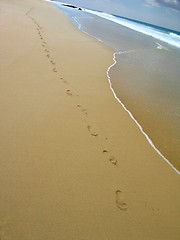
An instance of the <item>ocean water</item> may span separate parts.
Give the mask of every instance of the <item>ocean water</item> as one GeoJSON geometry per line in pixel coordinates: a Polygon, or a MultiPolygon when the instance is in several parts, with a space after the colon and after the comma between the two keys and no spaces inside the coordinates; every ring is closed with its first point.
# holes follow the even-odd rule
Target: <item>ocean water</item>
{"type": "Polygon", "coordinates": [[[105,44],[114,49],[114,63],[107,70],[107,74],[111,89],[114,95],[119,102],[130,115],[130,116],[136,123],[151,145],[174,170],[179,174],[180,164],[180,34],[179,32],[138,21],[126,18],[88,9],[79,10],[63,6],[57,1],[52,2],[65,13],[74,23],[80,30],[94,37],[105,44]]]}

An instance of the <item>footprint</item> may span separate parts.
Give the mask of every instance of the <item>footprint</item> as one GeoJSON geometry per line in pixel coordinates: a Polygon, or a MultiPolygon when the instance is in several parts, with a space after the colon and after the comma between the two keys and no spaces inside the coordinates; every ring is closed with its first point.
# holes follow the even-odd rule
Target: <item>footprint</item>
{"type": "Polygon", "coordinates": [[[117,166],[117,161],[115,157],[113,156],[111,156],[109,160],[113,165],[117,166]]]}
{"type": "Polygon", "coordinates": [[[69,83],[65,80],[61,81],[65,84],[67,84],[69,83]]]}
{"type": "Polygon", "coordinates": [[[103,153],[107,153],[109,152],[105,149],[104,148],[103,153]]]}
{"type": "Polygon", "coordinates": [[[89,124],[87,127],[89,132],[91,132],[91,126],[89,124]]]}
{"type": "Polygon", "coordinates": [[[86,115],[88,114],[86,110],[86,109],[83,108],[81,111],[86,115]]]}
{"type": "Polygon", "coordinates": [[[56,63],[51,60],[50,59],[50,63],[53,65],[56,65],[56,63]]]}
{"type": "MultiPolygon", "coordinates": [[[[57,68],[53,68],[53,70],[52,68],[53,72],[57,72],[57,68]]],[[[45,55],[49,58],[50,57],[49,54],[45,55]]]]}
{"type": "MultiPolygon", "coordinates": [[[[48,54],[46,54],[46,57],[50,58],[50,55],[48,54]]],[[[52,68],[54,69],[56,68],[52,68]]],[[[55,70],[53,70],[53,71],[54,71],[55,70]]]]}
{"type": "MultiPolygon", "coordinates": [[[[88,115],[88,113],[86,109],[84,108],[79,104],[77,106],[80,110],[80,111],[86,115],[88,115]]],[[[87,126],[87,127],[90,132],[90,126],[87,126]]],[[[78,96],[78,95],[77,94],[77,96],[78,96]]]]}
{"type": "Polygon", "coordinates": [[[117,190],[116,193],[116,204],[119,209],[125,211],[127,210],[127,205],[123,200],[122,192],[119,190],[117,190]]]}
{"type": "Polygon", "coordinates": [[[70,90],[68,89],[66,92],[68,96],[72,96],[72,94],[70,90]]]}
{"type": "Polygon", "coordinates": [[[39,29],[41,29],[43,28],[38,24],[37,25],[39,29]]]}
{"type": "Polygon", "coordinates": [[[64,79],[62,76],[60,79],[64,84],[68,84],[69,83],[65,80],[64,79]]]}
{"type": "Polygon", "coordinates": [[[45,52],[49,53],[49,50],[48,49],[44,49],[45,52]]]}
{"type": "Polygon", "coordinates": [[[89,133],[90,131],[91,136],[97,137],[99,135],[97,133],[93,133],[91,130],[91,126],[89,125],[87,126],[89,133]]]}
{"type": "Polygon", "coordinates": [[[91,136],[97,137],[98,135],[99,134],[93,133],[91,133],[91,136]]]}
{"type": "Polygon", "coordinates": [[[82,113],[85,113],[83,114],[88,115],[88,113],[86,109],[81,107],[79,107],[82,113]]]}
{"type": "MultiPolygon", "coordinates": [[[[52,72],[57,72],[57,69],[55,68],[51,69],[54,71],[52,72]]],[[[50,54],[45,55],[48,57],[51,57],[47,55],[49,55],[50,54]]]]}

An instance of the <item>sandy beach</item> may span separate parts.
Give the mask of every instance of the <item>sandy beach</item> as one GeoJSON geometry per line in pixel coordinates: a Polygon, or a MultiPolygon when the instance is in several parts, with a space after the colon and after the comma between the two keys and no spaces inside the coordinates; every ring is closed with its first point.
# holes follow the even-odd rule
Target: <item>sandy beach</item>
{"type": "Polygon", "coordinates": [[[62,12],[48,2],[37,0],[0,0],[0,52],[1,56],[0,65],[0,109],[1,113],[0,124],[0,240],[96,240],[178,240],[180,235],[180,199],[179,176],[157,153],[150,145],[135,123],[114,97],[109,85],[106,72],[108,68],[113,62],[113,51],[91,37],[79,31],[62,12]]]}

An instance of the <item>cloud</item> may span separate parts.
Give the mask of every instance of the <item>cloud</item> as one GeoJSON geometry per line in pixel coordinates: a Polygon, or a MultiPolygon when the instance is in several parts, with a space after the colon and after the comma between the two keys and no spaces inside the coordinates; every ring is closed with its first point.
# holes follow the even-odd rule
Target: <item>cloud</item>
{"type": "Polygon", "coordinates": [[[144,5],[148,6],[159,7],[158,1],[157,3],[156,0],[146,0],[146,4],[144,5]]]}
{"type": "Polygon", "coordinates": [[[146,6],[159,7],[161,6],[173,9],[173,10],[180,11],[180,0],[146,0],[146,6]]]}

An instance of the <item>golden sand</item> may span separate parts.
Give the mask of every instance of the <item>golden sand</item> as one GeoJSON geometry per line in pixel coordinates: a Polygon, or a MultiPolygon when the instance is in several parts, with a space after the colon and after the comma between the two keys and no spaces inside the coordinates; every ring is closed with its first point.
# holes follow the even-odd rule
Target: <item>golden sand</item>
{"type": "Polygon", "coordinates": [[[94,39],[77,30],[75,26],[65,17],[63,13],[47,2],[35,0],[0,0],[0,34],[1,38],[0,51],[1,56],[0,69],[0,107],[1,111],[0,128],[0,240],[27,240],[103,240],[107,239],[114,240],[172,240],[179,239],[180,229],[178,224],[180,208],[179,176],[154,150],[147,141],[134,122],[114,98],[109,86],[105,70],[112,64],[112,51],[94,39]]]}

